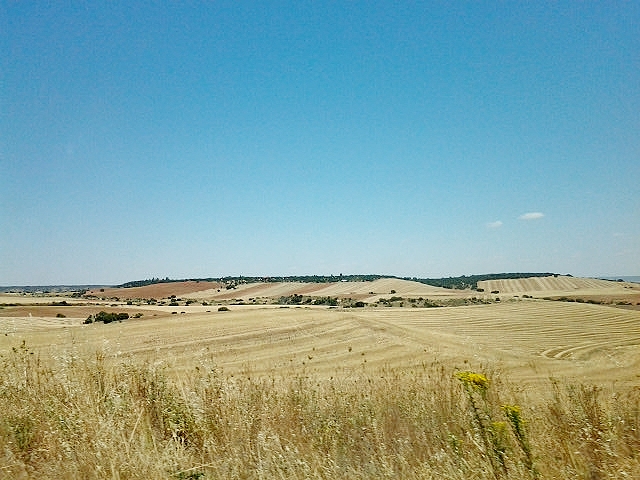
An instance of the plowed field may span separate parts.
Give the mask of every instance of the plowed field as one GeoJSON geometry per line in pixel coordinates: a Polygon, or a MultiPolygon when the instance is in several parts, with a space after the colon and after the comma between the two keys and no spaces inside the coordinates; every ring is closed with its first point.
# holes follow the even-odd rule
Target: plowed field
{"type": "Polygon", "coordinates": [[[87,294],[101,297],[125,299],[130,298],[156,298],[156,299],[169,297],[173,295],[179,296],[188,293],[220,288],[220,284],[216,282],[196,281],[186,281],[182,282],[175,282],[159,283],[140,287],[118,288],[106,288],[87,291],[87,294]]]}

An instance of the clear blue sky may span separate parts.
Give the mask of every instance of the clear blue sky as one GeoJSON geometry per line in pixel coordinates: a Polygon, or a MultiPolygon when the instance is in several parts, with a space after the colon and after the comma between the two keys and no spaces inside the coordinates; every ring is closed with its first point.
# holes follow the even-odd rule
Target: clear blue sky
{"type": "Polygon", "coordinates": [[[428,277],[507,271],[549,271],[584,276],[640,274],[640,2],[360,2],[215,2],[2,2],[0,12],[0,285],[83,283],[115,283],[158,276],[176,278],[233,275],[272,275],[373,273],[428,277]]]}

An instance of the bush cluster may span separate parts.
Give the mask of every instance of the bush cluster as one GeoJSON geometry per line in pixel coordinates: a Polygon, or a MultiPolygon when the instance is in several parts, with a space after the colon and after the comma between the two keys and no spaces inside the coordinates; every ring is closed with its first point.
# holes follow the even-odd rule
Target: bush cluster
{"type": "Polygon", "coordinates": [[[328,296],[324,297],[315,297],[305,296],[298,294],[295,294],[287,296],[281,296],[276,302],[276,304],[285,305],[312,305],[321,305],[336,306],[339,304],[339,300],[336,298],[328,296]]]}
{"type": "Polygon", "coordinates": [[[125,320],[129,318],[129,314],[125,312],[121,313],[112,313],[101,311],[94,315],[89,315],[83,323],[88,324],[96,322],[102,322],[106,324],[116,321],[120,321],[125,320]]]}

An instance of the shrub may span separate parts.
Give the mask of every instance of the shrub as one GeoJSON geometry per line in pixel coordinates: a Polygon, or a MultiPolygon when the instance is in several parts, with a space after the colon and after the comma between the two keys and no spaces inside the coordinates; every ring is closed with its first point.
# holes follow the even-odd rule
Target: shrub
{"type": "Polygon", "coordinates": [[[320,305],[337,306],[338,304],[338,300],[339,299],[328,296],[326,297],[322,297],[316,298],[313,302],[314,305],[320,305]]]}
{"type": "Polygon", "coordinates": [[[303,301],[303,295],[294,294],[293,295],[287,296],[282,296],[278,299],[277,303],[283,305],[298,305],[302,303],[303,301]]]}
{"type": "Polygon", "coordinates": [[[121,313],[109,313],[104,311],[100,311],[99,313],[95,315],[94,320],[96,322],[102,322],[106,324],[116,321],[120,321],[125,320],[129,318],[129,314],[125,312],[121,313]]]}

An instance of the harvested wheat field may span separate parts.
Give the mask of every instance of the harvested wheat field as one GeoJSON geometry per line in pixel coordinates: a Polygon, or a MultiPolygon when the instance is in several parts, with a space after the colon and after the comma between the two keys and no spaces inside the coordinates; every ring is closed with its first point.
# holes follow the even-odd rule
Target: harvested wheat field
{"type": "Polygon", "coordinates": [[[135,312],[144,312],[143,317],[106,325],[100,324],[82,325],[80,318],[57,319],[40,315],[31,317],[3,317],[0,332],[0,347],[5,350],[25,339],[29,346],[47,358],[52,358],[64,351],[88,354],[100,349],[108,358],[133,358],[153,362],[164,362],[179,370],[192,367],[203,359],[210,360],[226,372],[235,373],[246,371],[264,375],[305,372],[323,377],[351,374],[360,369],[386,366],[406,368],[437,360],[461,367],[466,363],[498,366],[506,374],[528,383],[546,381],[550,375],[597,382],[632,382],[640,380],[640,313],[607,306],[534,300],[521,300],[488,305],[436,308],[370,308],[362,309],[292,308],[231,306],[231,311],[202,312],[171,314],[165,310],[137,307],[135,312]]]}
{"type": "Polygon", "coordinates": [[[487,291],[497,291],[501,293],[514,295],[531,294],[529,295],[555,297],[565,295],[575,296],[580,295],[593,296],[634,297],[640,295],[640,284],[627,282],[618,282],[588,278],[580,278],[565,276],[550,276],[519,279],[495,280],[480,281],[477,286],[487,291]]]}

